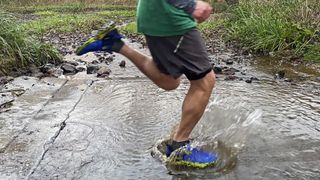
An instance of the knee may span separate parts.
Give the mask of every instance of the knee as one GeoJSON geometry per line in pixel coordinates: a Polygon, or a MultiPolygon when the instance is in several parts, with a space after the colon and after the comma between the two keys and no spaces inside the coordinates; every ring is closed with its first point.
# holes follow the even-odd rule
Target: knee
{"type": "Polygon", "coordinates": [[[167,91],[170,91],[175,89],[179,87],[180,83],[180,80],[175,80],[173,81],[164,82],[160,84],[159,83],[159,87],[167,91]]]}
{"type": "Polygon", "coordinates": [[[210,91],[214,88],[216,81],[216,77],[213,71],[211,71],[211,72],[207,74],[205,78],[206,78],[206,89],[210,90],[210,91]]]}

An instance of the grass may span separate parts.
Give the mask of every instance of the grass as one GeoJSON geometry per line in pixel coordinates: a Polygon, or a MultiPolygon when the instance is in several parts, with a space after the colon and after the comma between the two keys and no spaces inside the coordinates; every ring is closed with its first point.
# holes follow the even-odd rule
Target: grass
{"type": "Polygon", "coordinates": [[[203,32],[204,33],[211,32],[221,27],[225,22],[225,20],[223,19],[210,19],[198,25],[199,30],[203,32]]]}
{"type": "Polygon", "coordinates": [[[21,28],[19,24],[15,18],[7,13],[0,11],[0,66],[0,75],[9,75],[12,71],[27,67],[32,64],[39,66],[45,64],[49,62],[53,63],[57,63],[61,61],[61,57],[55,48],[49,45],[40,42],[36,40],[29,36],[23,28],[21,28]]]}
{"type": "Polygon", "coordinates": [[[36,15],[45,17],[48,16],[54,16],[58,14],[57,12],[47,10],[45,11],[40,11],[33,13],[36,15]]]}
{"type": "Polygon", "coordinates": [[[126,18],[135,17],[136,15],[136,11],[134,10],[119,10],[115,11],[100,11],[96,13],[97,15],[110,18],[119,18],[117,17],[126,18]]]}
{"type": "Polygon", "coordinates": [[[88,4],[80,3],[69,3],[59,4],[55,3],[57,4],[45,5],[38,4],[22,6],[12,5],[14,6],[4,5],[4,6],[7,11],[17,13],[32,13],[44,11],[48,11],[60,13],[75,13],[93,11],[110,11],[131,10],[135,10],[135,6],[131,6],[125,5],[127,6],[119,5],[114,5],[106,3],[107,4],[94,4],[86,3],[88,4]]]}
{"type": "Polygon", "coordinates": [[[84,4],[101,4],[120,5],[135,5],[137,1],[138,0],[22,0],[24,1],[18,0],[1,0],[0,3],[0,5],[8,5],[23,6],[42,5],[52,5],[71,4],[75,4],[79,3],[84,4]]]}
{"type": "Polygon", "coordinates": [[[118,20],[122,18],[130,18],[135,16],[135,11],[129,10],[121,10],[117,11],[101,11],[94,13],[84,13],[80,14],[68,13],[58,13],[51,11],[45,11],[35,12],[34,14],[41,16],[39,19],[25,23],[22,27],[31,34],[35,34],[42,35],[49,32],[52,33],[60,33],[73,32],[77,30],[88,33],[94,29],[97,29],[110,20],[118,20]]]}
{"type": "MultiPolygon", "coordinates": [[[[320,14],[320,2],[317,0],[243,0],[238,4],[233,6],[228,6],[227,3],[216,0],[209,0],[212,4],[217,12],[226,12],[227,16],[224,18],[212,19],[198,25],[199,29],[209,38],[211,33],[216,33],[217,29],[225,31],[226,40],[233,40],[257,53],[267,54],[271,52],[282,54],[282,52],[288,52],[295,56],[303,57],[305,60],[320,62],[320,54],[319,50],[320,46],[320,14]]],[[[24,13],[33,13],[40,18],[26,22],[21,26],[17,26],[19,30],[23,32],[26,41],[31,41],[27,34],[32,35],[37,35],[40,37],[49,32],[54,33],[60,33],[71,32],[79,30],[88,33],[92,30],[100,27],[110,20],[127,20],[132,21],[136,15],[135,8],[136,0],[120,0],[116,1],[106,0],[61,0],[57,2],[46,0],[29,0],[23,1],[11,0],[6,2],[2,0],[0,4],[7,8],[9,12],[24,13]]],[[[120,30],[124,32],[133,34],[137,33],[137,24],[134,22],[120,28],[120,30]]],[[[16,59],[11,54],[10,59],[16,59]]],[[[3,52],[10,48],[1,49],[3,52]]],[[[12,52],[15,46],[11,45],[12,52]]],[[[24,62],[15,64],[24,65],[24,62]]],[[[21,47],[16,47],[20,52],[21,47]]],[[[50,48],[46,45],[48,52],[50,48]]],[[[0,55],[3,60],[4,55],[0,55]]]]}
{"type": "Polygon", "coordinates": [[[232,16],[226,25],[228,39],[237,41],[243,45],[258,53],[280,52],[289,51],[295,56],[299,56],[311,61],[320,62],[320,58],[318,49],[320,41],[320,2],[316,0],[273,0],[269,1],[263,0],[242,0],[239,5],[231,9],[232,16]]]}
{"type": "Polygon", "coordinates": [[[133,23],[129,23],[126,25],[121,27],[120,30],[121,31],[125,33],[135,34],[138,33],[137,30],[137,26],[136,22],[131,22],[133,23]]]}
{"type": "Polygon", "coordinates": [[[57,63],[61,61],[61,57],[56,49],[49,45],[36,40],[37,39],[41,40],[43,36],[49,33],[57,34],[78,31],[89,33],[94,29],[98,29],[104,24],[111,20],[121,21],[121,19],[129,19],[134,17],[136,13],[131,6],[119,6],[116,4],[89,4],[78,3],[56,4],[45,6],[40,3],[35,6],[30,6],[31,0],[30,2],[23,5],[25,6],[10,6],[6,4],[7,12],[20,13],[28,13],[32,12],[37,18],[30,21],[20,21],[16,19],[8,13],[1,12],[0,23],[5,25],[0,27],[1,32],[0,33],[0,76],[10,74],[13,70],[17,70],[28,67],[30,64],[34,64],[38,66],[50,62],[57,63]]]}
{"type": "Polygon", "coordinates": [[[28,34],[36,34],[40,35],[40,36],[50,32],[51,33],[57,33],[72,32],[78,30],[80,30],[84,32],[89,32],[93,29],[96,29],[106,22],[106,21],[107,20],[102,17],[96,16],[93,14],[57,14],[52,16],[48,16],[44,15],[44,16],[36,20],[28,22],[23,25],[24,29],[30,33],[28,34]]]}

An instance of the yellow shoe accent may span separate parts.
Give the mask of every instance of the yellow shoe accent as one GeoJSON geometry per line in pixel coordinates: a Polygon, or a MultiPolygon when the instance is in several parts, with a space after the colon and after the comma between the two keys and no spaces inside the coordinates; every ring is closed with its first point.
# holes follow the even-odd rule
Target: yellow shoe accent
{"type": "Polygon", "coordinates": [[[78,54],[87,46],[97,40],[108,39],[108,37],[105,37],[105,36],[116,28],[116,26],[114,22],[111,23],[106,27],[101,30],[98,31],[97,35],[95,35],[95,36],[88,39],[84,44],[77,48],[78,49],[74,52],[77,54],[78,54]]]}

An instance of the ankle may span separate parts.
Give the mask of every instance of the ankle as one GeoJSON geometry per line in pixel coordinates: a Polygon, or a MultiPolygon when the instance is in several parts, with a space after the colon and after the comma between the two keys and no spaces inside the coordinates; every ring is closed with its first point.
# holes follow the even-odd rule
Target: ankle
{"type": "Polygon", "coordinates": [[[190,139],[189,137],[190,133],[181,133],[177,132],[173,137],[172,139],[177,142],[181,142],[186,141],[190,139]]]}
{"type": "Polygon", "coordinates": [[[173,151],[182,147],[190,143],[190,140],[182,141],[178,142],[174,140],[173,139],[171,145],[172,151],[173,151]]]}
{"type": "Polygon", "coordinates": [[[122,40],[116,40],[112,46],[112,51],[119,53],[123,48],[125,44],[124,43],[122,40]]]}

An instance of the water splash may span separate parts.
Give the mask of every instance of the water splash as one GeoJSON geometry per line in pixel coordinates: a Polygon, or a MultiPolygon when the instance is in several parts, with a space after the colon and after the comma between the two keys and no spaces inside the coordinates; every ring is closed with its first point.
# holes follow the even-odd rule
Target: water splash
{"type": "MultiPolygon", "coordinates": [[[[242,147],[244,147],[246,139],[253,129],[259,125],[259,121],[262,115],[262,110],[258,109],[250,110],[246,103],[231,104],[228,98],[221,99],[217,97],[210,102],[202,119],[193,132],[192,136],[194,139],[191,145],[208,151],[218,153],[219,158],[215,166],[210,167],[203,169],[196,169],[188,167],[182,167],[176,166],[174,162],[166,161],[167,159],[163,157],[166,146],[166,141],[159,141],[153,149],[153,156],[162,161],[166,164],[169,171],[174,174],[188,174],[188,176],[193,174],[198,177],[202,174],[206,176],[215,177],[230,172],[235,166],[237,162],[237,157],[242,147]]],[[[173,158],[168,158],[172,160],[173,158]]]]}

